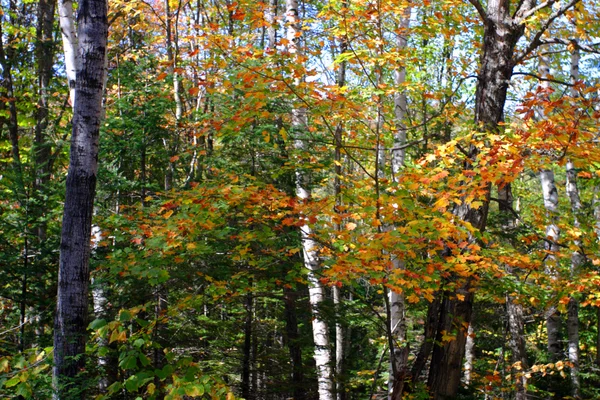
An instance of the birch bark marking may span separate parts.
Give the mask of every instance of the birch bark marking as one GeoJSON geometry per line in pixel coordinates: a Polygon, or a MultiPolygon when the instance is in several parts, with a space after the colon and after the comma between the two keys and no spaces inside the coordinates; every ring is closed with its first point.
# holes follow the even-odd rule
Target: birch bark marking
{"type": "MultiPolygon", "coordinates": [[[[401,400],[403,391],[405,379],[408,373],[407,368],[409,349],[406,339],[406,331],[405,300],[403,294],[390,290],[389,294],[390,320],[390,331],[392,338],[390,352],[390,375],[388,383],[389,400],[401,400]]],[[[402,147],[406,142],[406,126],[404,121],[407,110],[407,98],[402,86],[405,82],[406,72],[404,64],[394,70],[394,83],[396,90],[394,97],[394,120],[396,127],[391,158],[392,180],[399,182],[399,176],[404,165],[406,151],[402,147]]],[[[403,51],[407,45],[406,35],[410,25],[411,9],[409,5],[404,10],[399,25],[397,35],[397,51],[403,51]]],[[[404,261],[392,255],[392,269],[397,270],[404,269],[404,261]]]]}
{"type": "Polygon", "coordinates": [[[54,330],[54,363],[53,374],[55,398],[59,399],[74,398],[82,395],[71,391],[80,389],[76,378],[85,365],[85,350],[88,310],[89,268],[91,225],[98,161],[98,142],[102,111],[102,99],[104,75],[104,61],[107,43],[108,24],[106,0],[81,0],[78,13],[78,35],[80,42],[79,55],[81,62],[77,69],[70,163],[66,184],[66,192],[62,228],[59,267],[57,307],[54,330]]]}
{"type": "Polygon", "coordinates": [[[58,9],[65,62],[65,67],[70,93],[70,98],[71,104],[74,108],[75,103],[76,81],[76,76],[80,61],[80,56],[78,48],[78,40],[76,32],[75,21],[73,11],[73,0],[58,0],[58,9]]]}
{"type": "MultiPolygon", "coordinates": [[[[546,274],[553,280],[557,280],[557,265],[558,261],[555,254],[558,250],[557,242],[560,234],[560,230],[557,224],[558,214],[558,192],[555,184],[554,173],[552,169],[545,169],[540,172],[540,180],[544,205],[546,210],[548,221],[545,234],[546,234],[545,248],[548,253],[544,262],[546,274]]],[[[546,325],[548,341],[547,346],[552,362],[558,361],[561,357],[560,334],[560,328],[561,320],[560,315],[555,306],[551,306],[546,312],[546,325]]],[[[538,69],[540,77],[545,78],[549,75],[549,63],[546,55],[540,52],[538,69]]],[[[548,98],[549,85],[547,81],[543,81],[540,85],[541,91],[541,100],[548,98]]],[[[540,107],[536,114],[537,119],[542,120],[544,119],[543,111],[540,107]]]]}
{"type": "MultiPolygon", "coordinates": [[[[322,317],[319,309],[324,300],[326,290],[318,279],[317,272],[320,268],[320,263],[317,252],[317,245],[312,236],[312,231],[305,219],[304,225],[300,226],[304,264],[308,272],[309,300],[312,310],[312,327],[315,346],[314,356],[317,372],[319,400],[333,400],[333,387],[328,324],[322,317]]],[[[298,41],[301,33],[297,0],[286,0],[286,7],[287,37],[289,43],[288,49],[291,54],[300,55],[298,47],[298,41]]],[[[309,200],[311,195],[306,174],[297,168],[296,173],[296,194],[301,203],[309,200]]],[[[307,129],[307,112],[305,108],[293,108],[292,113],[292,126],[298,136],[307,129]]],[[[301,152],[305,150],[304,140],[295,139],[294,146],[297,151],[301,152]]],[[[297,79],[296,84],[301,83],[297,79]]]]}
{"type": "MultiPolygon", "coordinates": [[[[545,234],[546,234],[545,248],[548,252],[545,261],[545,266],[546,274],[554,280],[557,274],[556,268],[557,260],[555,254],[558,250],[557,242],[561,231],[556,223],[556,215],[558,211],[558,194],[554,179],[554,172],[551,170],[542,170],[540,173],[540,178],[544,203],[549,219],[545,234]]],[[[546,313],[546,325],[548,341],[548,351],[553,362],[560,359],[560,317],[556,307],[552,306],[546,313]]]]}

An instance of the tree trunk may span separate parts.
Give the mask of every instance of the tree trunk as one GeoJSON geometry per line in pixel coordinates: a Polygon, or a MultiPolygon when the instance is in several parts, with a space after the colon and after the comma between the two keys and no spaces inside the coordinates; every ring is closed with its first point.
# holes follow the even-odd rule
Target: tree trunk
{"type": "Polygon", "coordinates": [[[63,49],[65,61],[65,67],[70,93],[71,106],[75,106],[76,84],[76,75],[79,68],[80,60],[81,56],[78,49],[78,38],[76,34],[75,20],[73,12],[73,0],[58,0],[58,9],[63,45],[63,49]]]}
{"type": "MultiPolygon", "coordinates": [[[[571,396],[576,399],[580,397],[579,364],[579,330],[578,307],[578,302],[575,298],[570,297],[568,305],[566,326],[567,330],[568,346],[568,358],[571,365],[570,371],[571,385],[571,396]]],[[[567,187],[567,195],[569,196],[572,210],[575,227],[579,227],[578,214],[582,206],[576,181],[577,174],[572,162],[568,161],[566,165],[567,187]]],[[[574,251],[571,257],[571,279],[576,279],[577,273],[584,260],[584,256],[578,251],[574,251]]],[[[575,244],[577,247],[581,247],[581,241],[576,239],[575,244]]]]}
{"type": "Polygon", "coordinates": [[[61,238],[58,285],[57,306],[54,335],[54,363],[53,374],[56,397],[60,399],[83,397],[78,391],[85,386],[77,379],[85,364],[85,350],[88,309],[89,267],[91,224],[97,175],[99,133],[102,111],[102,100],[104,73],[104,59],[106,50],[108,25],[107,14],[107,2],[103,0],[83,0],[79,3],[78,18],[81,66],[77,69],[70,163],[68,171],[61,238]]]}
{"type": "MultiPolygon", "coordinates": [[[[253,324],[253,317],[254,313],[253,306],[253,302],[254,302],[252,293],[247,293],[245,301],[245,308],[246,312],[244,330],[244,349],[242,365],[242,379],[241,383],[242,397],[247,400],[253,400],[256,394],[251,391],[251,384],[252,354],[253,324]]],[[[248,285],[252,288],[252,284],[248,285]]]]}
{"type": "Polygon", "coordinates": [[[432,398],[436,400],[451,399],[455,397],[459,387],[462,375],[462,367],[468,330],[471,319],[473,300],[474,296],[469,283],[465,283],[454,293],[446,292],[442,301],[441,310],[432,356],[428,384],[432,398]],[[444,335],[453,335],[452,339],[444,338],[444,335]],[[459,295],[462,299],[457,298],[459,295]]]}
{"type": "MultiPolygon", "coordinates": [[[[552,170],[544,170],[540,172],[540,179],[542,188],[544,203],[548,215],[549,221],[546,230],[545,248],[548,253],[545,258],[545,268],[546,272],[553,280],[557,279],[557,259],[555,254],[558,250],[557,242],[560,232],[558,225],[556,223],[556,214],[558,211],[558,194],[554,180],[554,174],[552,170]]],[[[560,316],[558,311],[555,306],[551,306],[546,313],[546,324],[548,341],[547,346],[551,361],[556,363],[561,357],[560,334],[560,316]]]]}
{"type": "Polygon", "coordinates": [[[268,6],[265,11],[265,20],[267,23],[267,48],[271,50],[275,50],[276,48],[277,36],[276,21],[278,4],[278,0],[270,0],[268,6]]]}
{"type": "MultiPolygon", "coordinates": [[[[309,300],[313,316],[312,321],[312,328],[315,347],[314,356],[317,372],[319,400],[333,400],[333,380],[331,364],[331,354],[328,324],[322,316],[320,309],[325,297],[325,289],[318,276],[321,267],[317,251],[317,243],[312,237],[312,231],[303,215],[304,222],[300,227],[304,264],[307,271],[307,277],[309,289],[309,300]]],[[[286,0],[286,19],[288,24],[287,35],[289,43],[289,50],[291,54],[300,54],[298,43],[301,32],[297,0],[286,0]]],[[[302,204],[310,200],[311,194],[308,184],[308,178],[301,168],[296,168],[296,195],[302,204]]],[[[303,108],[294,108],[292,112],[292,125],[295,135],[303,135],[307,128],[307,110],[303,108]]],[[[301,155],[305,150],[305,142],[299,138],[294,141],[295,148],[301,155]]],[[[301,83],[298,79],[296,84],[301,83]]]]}
{"type": "MultiPolygon", "coordinates": [[[[492,0],[488,2],[486,12],[478,0],[470,0],[476,7],[484,24],[483,50],[476,91],[475,122],[483,131],[497,131],[499,123],[503,121],[503,113],[508,87],[515,63],[514,58],[515,46],[524,31],[524,23],[516,19],[520,13],[518,12],[511,16],[510,4],[509,0],[492,0]]],[[[467,332],[467,328],[471,321],[472,305],[474,296],[471,286],[471,280],[467,279],[456,292],[465,296],[462,300],[454,294],[447,294],[444,299],[441,312],[438,338],[441,338],[443,331],[456,333],[456,339],[434,347],[429,379],[430,393],[434,399],[449,399],[455,397],[460,384],[462,361],[464,357],[467,332]]],[[[480,231],[485,230],[489,205],[489,186],[483,200],[483,205],[475,209],[465,202],[455,208],[454,214],[480,231]]],[[[471,146],[467,163],[464,169],[471,169],[470,163],[476,160],[479,151],[475,146],[471,146]]],[[[518,6],[523,11],[534,6],[530,2],[525,2],[518,6]]]]}
{"type": "MultiPolygon", "coordinates": [[[[408,363],[409,347],[406,338],[406,315],[404,294],[391,291],[389,293],[389,308],[391,342],[390,351],[390,371],[388,385],[389,396],[390,400],[400,400],[404,391],[404,385],[408,372],[408,363]]],[[[394,83],[397,91],[394,96],[394,120],[396,128],[391,159],[392,180],[399,182],[399,176],[404,165],[405,157],[406,129],[404,121],[407,110],[407,100],[406,93],[400,89],[405,81],[406,71],[404,65],[394,70],[394,83]]],[[[410,23],[411,7],[404,9],[397,36],[397,51],[403,51],[407,45],[406,39],[410,23]]],[[[392,254],[392,269],[397,270],[404,269],[404,262],[392,254]]]]}
{"type": "MultiPolygon", "coordinates": [[[[570,372],[571,382],[571,396],[576,399],[580,398],[579,363],[579,332],[578,303],[575,298],[570,297],[568,305],[567,320],[568,352],[568,357],[571,364],[570,372]]],[[[566,190],[568,196],[570,200],[574,226],[579,229],[579,214],[582,206],[577,185],[577,172],[572,162],[568,161],[566,165],[566,175],[567,179],[566,190]]],[[[576,84],[579,79],[579,69],[580,55],[576,39],[573,44],[574,44],[571,56],[571,83],[576,84]]],[[[571,258],[571,279],[576,279],[578,270],[584,261],[584,255],[577,251],[573,251],[571,258]]],[[[573,98],[578,97],[577,89],[572,88],[570,93],[573,98]]],[[[574,244],[580,249],[582,244],[580,240],[575,239],[574,244]]]]}
{"type": "Polygon", "coordinates": [[[515,400],[526,400],[527,396],[526,387],[526,381],[525,371],[528,367],[526,355],[526,343],[524,333],[523,308],[521,304],[515,302],[511,295],[507,295],[507,306],[508,322],[510,335],[509,344],[512,354],[512,366],[511,370],[515,380],[515,400]]]}
{"type": "Polygon", "coordinates": [[[426,320],[424,324],[424,338],[410,373],[410,381],[412,385],[421,381],[421,376],[434,346],[435,337],[439,323],[441,304],[441,295],[439,292],[429,306],[426,320]]]}
{"type": "Polygon", "coordinates": [[[292,386],[293,398],[296,400],[304,400],[306,397],[302,358],[302,348],[299,342],[300,336],[298,330],[298,324],[296,308],[297,293],[288,288],[284,288],[284,300],[287,341],[292,369],[292,386]]]}

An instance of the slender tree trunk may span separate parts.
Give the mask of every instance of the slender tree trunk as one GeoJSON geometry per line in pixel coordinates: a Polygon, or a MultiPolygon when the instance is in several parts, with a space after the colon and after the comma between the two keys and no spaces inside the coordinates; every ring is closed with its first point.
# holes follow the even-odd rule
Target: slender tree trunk
{"type": "Polygon", "coordinates": [[[526,356],[526,343],[524,335],[523,309],[522,305],[518,303],[509,295],[507,297],[507,306],[508,322],[510,335],[509,344],[512,354],[512,366],[511,370],[514,377],[516,390],[515,395],[515,400],[526,400],[527,396],[525,371],[528,367],[526,356]]]}
{"type": "MultiPolygon", "coordinates": [[[[242,397],[247,400],[253,400],[256,394],[251,391],[251,384],[252,354],[253,324],[253,317],[254,313],[253,306],[253,302],[254,302],[252,293],[247,293],[245,301],[245,308],[246,312],[244,328],[244,351],[242,365],[242,380],[241,385],[242,393],[242,397]]],[[[251,283],[249,286],[252,287],[251,283]]]]}
{"type": "Polygon", "coordinates": [[[474,337],[474,329],[472,324],[469,324],[466,341],[465,348],[465,352],[464,377],[466,385],[470,385],[472,378],[473,366],[475,354],[474,353],[475,344],[474,337]]]}
{"type": "Polygon", "coordinates": [[[58,11],[62,37],[63,45],[63,49],[65,60],[65,67],[70,93],[70,98],[71,104],[74,108],[75,103],[76,77],[80,62],[80,54],[78,48],[78,38],[76,33],[75,20],[73,10],[73,0],[58,0],[58,11]]]}
{"type": "MultiPolygon", "coordinates": [[[[55,50],[53,43],[53,29],[54,15],[56,0],[40,0],[38,6],[38,15],[36,39],[36,57],[38,68],[39,97],[35,129],[35,155],[36,175],[35,186],[38,191],[42,189],[50,180],[49,161],[51,154],[49,144],[47,143],[45,130],[48,126],[48,116],[49,112],[48,105],[49,94],[48,92],[51,79],[53,75],[53,65],[55,50]]],[[[44,240],[46,236],[45,226],[38,226],[38,236],[40,240],[44,240]]]]}
{"type": "Polygon", "coordinates": [[[277,39],[277,30],[276,21],[278,4],[278,0],[270,0],[269,6],[265,11],[265,19],[268,24],[267,27],[267,48],[271,50],[275,50],[277,39]]]}
{"type": "MultiPolygon", "coordinates": [[[[313,314],[312,327],[315,346],[314,356],[317,372],[319,400],[333,400],[333,380],[331,364],[331,354],[328,325],[321,313],[320,309],[325,297],[325,289],[317,275],[321,267],[317,251],[317,244],[312,237],[312,231],[305,218],[303,223],[300,227],[304,264],[308,272],[309,300],[313,314]]],[[[289,44],[289,50],[291,54],[300,54],[298,43],[301,32],[297,0],[286,0],[287,37],[289,44]]],[[[305,203],[310,200],[311,194],[308,184],[308,177],[301,167],[296,169],[296,194],[301,203],[305,203]]],[[[308,130],[307,110],[303,108],[293,108],[292,113],[292,126],[296,135],[301,136],[308,130]]],[[[297,138],[294,143],[296,149],[301,155],[306,150],[304,141],[297,138]]]]}
{"type": "MultiPolygon", "coordinates": [[[[571,364],[570,372],[571,384],[571,396],[576,399],[580,397],[579,364],[579,326],[578,301],[574,298],[570,296],[567,312],[567,320],[566,324],[568,341],[568,358],[571,364]]],[[[577,174],[572,162],[568,161],[566,165],[567,173],[567,195],[569,196],[574,220],[574,226],[579,227],[578,214],[582,206],[576,181],[577,174]]],[[[576,280],[577,272],[584,260],[583,255],[578,251],[574,251],[571,257],[571,278],[576,280]]],[[[581,241],[575,239],[575,246],[581,247],[581,241]]]]}
{"type": "MultiPolygon", "coordinates": [[[[555,281],[557,278],[557,259],[555,254],[558,250],[557,242],[560,234],[556,219],[556,215],[558,211],[558,193],[554,179],[554,172],[551,170],[542,170],[540,173],[540,178],[545,208],[547,212],[549,220],[546,230],[545,248],[548,252],[545,258],[545,269],[548,276],[555,281]]],[[[552,362],[558,361],[561,357],[560,334],[560,316],[558,311],[554,305],[546,313],[546,323],[548,342],[548,350],[552,362]]]]}
{"type": "Polygon", "coordinates": [[[292,386],[293,398],[296,400],[302,400],[306,399],[306,394],[302,358],[302,348],[299,342],[300,336],[298,330],[298,324],[296,308],[297,293],[288,288],[284,288],[284,300],[287,341],[292,369],[292,386]]]}
{"type": "MultiPolygon", "coordinates": [[[[390,320],[390,333],[392,337],[390,351],[390,371],[388,384],[389,400],[401,400],[405,381],[408,374],[408,362],[409,348],[406,336],[406,315],[404,294],[390,290],[388,303],[390,308],[389,312],[390,320]]],[[[407,100],[406,93],[400,89],[405,81],[406,73],[405,66],[400,66],[394,72],[394,83],[397,91],[394,96],[394,122],[396,127],[391,158],[392,179],[397,183],[404,165],[405,157],[406,127],[404,119],[407,111],[407,100]]],[[[407,47],[407,36],[410,23],[411,7],[405,7],[397,34],[397,50],[401,52],[407,47]]],[[[395,271],[404,269],[404,262],[392,254],[392,267],[395,271]]]]}
{"type": "Polygon", "coordinates": [[[106,0],[82,0],[79,4],[78,15],[81,67],[77,69],[70,163],[66,184],[66,190],[62,228],[59,269],[57,304],[54,335],[54,364],[53,373],[56,397],[60,399],[72,398],[79,396],[73,392],[83,387],[77,379],[85,364],[85,350],[88,309],[89,268],[91,223],[97,175],[99,133],[102,111],[102,99],[104,75],[104,58],[106,53],[108,25],[106,0]]]}
{"type": "Polygon", "coordinates": [[[433,301],[429,305],[426,319],[424,325],[423,341],[411,370],[410,377],[411,386],[423,380],[421,374],[422,375],[430,355],[434,347],[436,333],[439,323],[441,304],[441,294],[437,293],[433,301]]]}
{"type": "MultiPolygon", "coordinates": [[[[343,298],[340,287],[335,284],[332,288],[332,293],[336,315],[335,334],[335,349],[336,355],[335,362],[336,396],[336,400],[346,400],[344,363],[345,355],[345,336],[342,312],[342,306],[343,298]]],[[[335,213],[340,214],[343,204],[341,179],[343,175],[342,167],[343,133],[344,127],[342,123],[339,123],[335,130],[334,175],[334,181],[335,213]]],[[[338,88],[342,88],[346,83],[346,75],[347,61],[342,61],[339,66],[337,77],[337,84],[338,88]]],[[[348,44],[346,36],[340,37],[339,53],[342,54],[347,50],[348,44]]],[[[338,221],[334,226],[335,233],[342,231],[342,219],[340,215],[338,221]]],[[[342,7],[344,10],[347,6],[347,2],[343,0],[342,7]]]]}
{"type": "MultiPolygon", "coordinates": [[[[571,382],[571,396],[576,399],[580,398],[579,361],[579,326],[578,303],[575,298],[570,297],[568,305],[567,320],[568,352],[568,357],[571,364],[570,372],[571,382]]],[[[579,228],[579,214],[582,206],[576,181],[577,173],[572,162],[568,161],[566,165],[566,175],[567,179],[566,190],[568,196],[570,200],[574,226],[579,228]]],[[[580,55],[576,40],[574,40],[574,45],[571,54],[571,83],[576,84],[579,79],[579,69],[580,55]]],[[[574,251],[571,257],[571,278],[576,279],[578,271],[584,260],[584,256],[578,251],[574,251]]],[[[570,95],[574,98],[578,97],[577,91],[572,87],[570,95]]],[[[580,249],[582,244],[581,240],[575,239],[574,244],[580,249]]]]}

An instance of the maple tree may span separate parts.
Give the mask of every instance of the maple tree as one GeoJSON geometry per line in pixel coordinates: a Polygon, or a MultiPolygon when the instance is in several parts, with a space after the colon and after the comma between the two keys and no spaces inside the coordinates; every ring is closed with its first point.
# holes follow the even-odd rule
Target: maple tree
{"type": "MultiPolygon", "coordinates": [[[[367,398],[596,398],[600,355],[599,232],[600,221],[598,127],[598,5],[590,1],[374,1],[364,0],[298,1],[115,1],[109,2],[107,58],[103,107],[92,114],[102,119],[96,204],[90,243],[91,296],[84,295],[81,308],[90,322],[76,325],[88,342],[65,360],[76,366],[76,391],[90,398],[360,399],[367,398]]],[[[3,4],[1,17],[0,158],[0,278],[0,392],[4,397],[51,398],[51,365],[61,368],[61,350],[51,348],[58,271],[60,224],[69,156],[67,141],[70,137],[78,62],[75,18],[83,3],[11,0],[3,4]]],[[[84,273],[76,286],[84,293],[88,280],[84,273]]]]}

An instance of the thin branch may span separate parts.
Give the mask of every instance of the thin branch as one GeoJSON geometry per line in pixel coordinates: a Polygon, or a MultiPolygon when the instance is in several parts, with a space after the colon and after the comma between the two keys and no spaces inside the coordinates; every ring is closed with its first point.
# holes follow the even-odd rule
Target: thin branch
{"type": "Polygon", "coordinates": [[[576,40],[572,40],[561,38],[554,37],[556,38],[543,39],[539,39],[541,44],[561,44],[567,46],[571,45],[578,49],[582,51],[596,54],[600,54],[600,50],[593,48],[592,46],[596,46],[600,45],[600,43],[582,44],[576,40]]]}
{"type": "Polygon", "coordinates": [[[469,1],[476,9],[481,19],[485,22],[487,18],[487,14],[479,0],[469,0],[469,1]]]}
{"type": "Polygon", "coordinates": [[[517,72],[513,73],[513,76],[517,75],[521,75],[533,77],[540,81],[543,81],[555,83],[563,85],[570,87],[574,87],[574,84],[550,78],[545,78],[538,75],[532,73],[522,72],[517,72]]]}
{"type": "Polygon", "coordinates": [[[556,0],[549,0],[542,3],[537,6],[523,12],[525,13],[521,14],[522,15],[516,14],[516,18],[515,23],[517,24],[521,24],[526,19],[534,14],[538,11],[549,6],[550,6],[556,2],[556,0]]]}
{"type": "Polygon", "coordinates": [[[517,65],[526,57],[538,47],[542,44],[541,37],[555,20],[561,16],[567,11],[582,0],[571,0],[570,2],[553,13],[548,19],[542,26],[531,41],[522,54],[514,58],[514,64],[517,65]]]}

